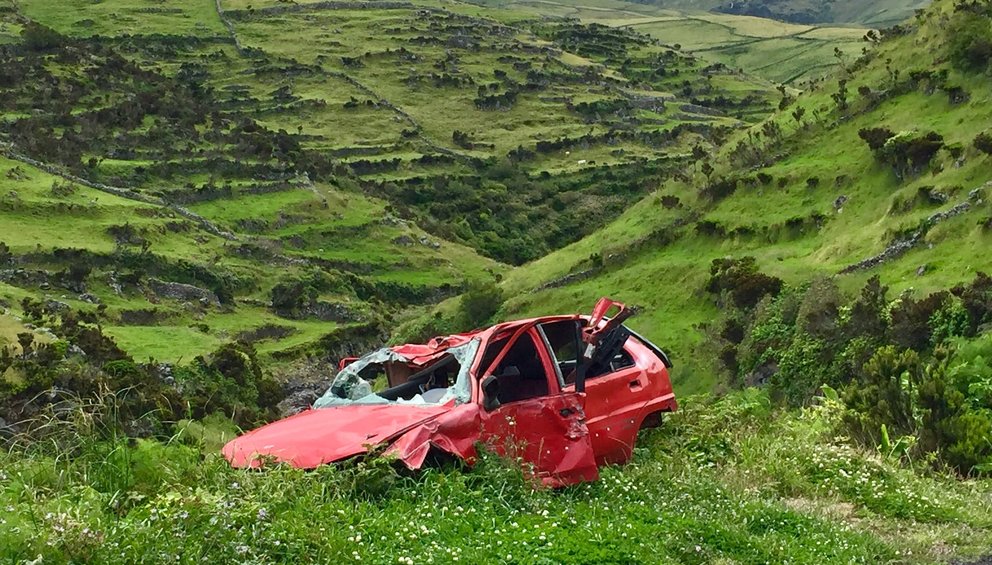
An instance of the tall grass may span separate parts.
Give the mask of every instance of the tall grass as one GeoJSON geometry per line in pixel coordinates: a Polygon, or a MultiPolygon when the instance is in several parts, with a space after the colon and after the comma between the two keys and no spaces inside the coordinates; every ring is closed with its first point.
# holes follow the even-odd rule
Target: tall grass
{"type": "Polygon", "coordinates": [[[517,467],[488,455],[472,470],[444,466],[410,475],[382,459],[360,460],[307,472],[278,466],[263,473],[231,470],[206,443],[219,422],[186,426],[172,438],[131,440],[86,418],[59,418],[45,442],[13,445],[0,459],[1,559],[12,562],[43,557],[45,562],[177,562],[568,563],[768,563],[928,562],[947,553],[969,556],[992,544],[992,489],[990,483],[919,474],[877,454],[856,450],[832,435],[836,418],[831,407],[777,414],[762,391],[746,391],[718,400],[693,398],[660,429],[643,435],[631,465],[603,469],[601,481],[558,491],[533,490],[517,467]]]}

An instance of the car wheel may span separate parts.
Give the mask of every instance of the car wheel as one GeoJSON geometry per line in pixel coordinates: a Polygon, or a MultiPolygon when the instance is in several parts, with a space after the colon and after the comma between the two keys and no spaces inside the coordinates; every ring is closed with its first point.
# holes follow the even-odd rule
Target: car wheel
{"type": "Polygon", "coordinates": [[[647,415],[643,420],[639,429],[639,431],[656,428],[662,426],[663,412],[661,411],[657,411],[647,415]]]}

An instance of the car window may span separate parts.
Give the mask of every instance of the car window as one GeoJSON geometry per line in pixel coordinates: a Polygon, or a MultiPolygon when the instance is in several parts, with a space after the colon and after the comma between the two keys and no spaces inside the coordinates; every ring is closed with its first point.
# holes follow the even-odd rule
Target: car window
{"type": "MultiPolygon", "coordinates": [[[[575,370],[581,349],[577,349],[576,342],[578,338],[580,348],[584,346],[579,335],[580,327],[574,320],[563,320],[544,324],[540,326],[546,338],[565,385],[573,384],[575,380],[575,370]]],[[[621,351],[605,364],[590,367],[586,376],[587,380],[594,379],[633,366],[634,362],[625,345],[621,351]]]]}
{"type": "Polygon", "coordinates": [[[626,349],[627,345],[625,343],[625,347],[606,364],[596,367],[591,368],[586,378],[591,379],[616,372],[634,365],[633,359],[626,349]]]}
{"type": "Polygon", "coordinates": [[[498,397],[501,404],[542,396],[549,395],[548,377],[544,364],[541,359],[532,332],[528,331],[520,336],[512,346],[500,363],[491,373],[496,376],[499,383],[499,392],[498,397]]]}
{"type": "Polygon", "coordinates": [[[559,369],[561,376],[566,383],[574,381],[574,372],[579,355],[579,347],[581,347],[581,340],[579,334],[579,326],[577,320],[562,320],[539,325],[544,334],[555,362],[559,369]],[[567,380],[571,374],[572,381],[567,380]]]}

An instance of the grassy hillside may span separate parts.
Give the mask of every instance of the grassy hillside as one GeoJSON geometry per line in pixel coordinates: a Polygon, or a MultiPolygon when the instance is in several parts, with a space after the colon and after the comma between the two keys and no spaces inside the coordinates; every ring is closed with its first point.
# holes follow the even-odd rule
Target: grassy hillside
{"type": "Polygon", "coordinates": [[[489,12],[466,4],[301,4],[188,1],[162,8],[121,0],[113,2],[36,2],[1,5],[4,71],[0,77],[0,219],[4,223],[0,300],[13,317],[26,314],[25,299],[42,302],[52,311],[69,308],[96,313],[104,330],[139,360],[182,362],[237,338],[251,338],[266,360],[280,364],[312,352],[318,339],[351,326],[388,329],[388,319],[408,306],[436,302],[466,286],[587,235],[682,168],[693,146],[712,147],[730,131],[768,116],[781,96],[762,81],[710,69],[708,63],[635,32],[535,20],[516,11],[489,12]],[[318,30],[311,41],[297,41],[301,30],[318,30]]]}
{"type": "MultiPolygon", "coordinates": [[[[852,61],[863,52],[866,26],[857,24],[835,25],[820,23],[790,23],[771,18],[779,16],[757,17],[753,15],[718,13],[716,5],[694,2],[663,4],[626,2],[622,0],[563,1],[559,0],[520,0],[512,2],[486,2],[485,5],[526,11],[635,30],[649,35],[667,44],[674,44],[701,57],[776,83],[799,85],[827,74],[839,64],[852,61]]],[[[903,20],[905,13],[901,12],[891,23],[903,20]]],[[[854,23],[861,20],[839,20],[854,23]]]]}
{"type": "Polygon", "coordinates": [[[799,96],[788,108],[728,142],[722,151],[695,164],[690,182],[669,182],[589,237],[507,274],[502,285],[508,297],[506,316],[541,312],[549,302],[566,311],[586,310],[603,294],[644,307],[635,325],[683,361],[677,375],[678,388],[685,391],[711,390],[715,373],[704,363],[713,356],[695,348],[707,333],[706,324],[722,314],[705,287],[714,258],[755,255],[761,270],[795,284],[826,275],[852,293],[875,273],[895,293],[915,291],[918,296],[970,280],[976,271],[992,269],[988,255],[979,251],[990,244],[988,182],[992,180],[989,156],[972,145],[976,137],[992,125],[988,77],[952,64],[948,54],[952,46],[942,28],[954,10],[942,2],[919,28],[887,39],[868,56],[846,67],[838,76],[799,96]],[[879,159],[859,136],[859,130],[884,126],[894,132],[938,132],[944,142],[931,161],[909,172],[879,159]],[[923,236],[912,249],[875,267],[846,272],[846,268],[883,251],[892,242],[902,240],[922,226],[923,236]],[[932,225],[926,218],[968,201],[968,211],[932,225]],[[844,81],[846,108],[838,107],[839,79],[844,81]],[[716,170],[705,176],[704,162],[716,170]],[[714,197],[714,187],[725,191],[714,197]]]}
{"type": "Polygon", "coordinates": [[[723,0],[656,0],[640,4],[662,9],[687,12],[704,11],[736,15],[753,16],[803,24],[857,24],[867,27],[886,27],[900,23],[910,17],[916,9],[924,8],[930,3],[922,0],[874,0],[870,2],[855,0],[746,0],[734,2],[723,0]]]}
{"type": "MultiPolygon", "coordinates": [[[[992,12],[982,3],[940,0],[923,17],[870,38],[871,50],[858,60],[840,53],[837,72],[804,92],[776,88],[637,31],[641,23],[702,42],[700,21],[734,31],[728,42],[770,48],[732,55],[787,68],[768,58],[783,37],[829,37],[834,31],[710,14],[685,23],[629,8],[631,22],[602,25],[535,16],[524,4],[501,10],[454,2],[308,3],[186,0],[153,6],[133,1],[0,3],[0,442],[0,559],[11,562],[680,563],[958,563],[987,556],[992,540],[992,287],[988,249],[992,232],[992,12]],[[326,377],[334,360],[390,338],[426,337],[498,318],[586,310],[603,294],[642,308],[629,324],[672,353],[680,409],[657,430],[643,430],[630,465],[603,468],[601,481],[557,491],[534,490],[515,464],[486,455],[474,470],[446,465],[411,475],[376,457],[306,472],[276,466],[263,472],[231,470],[217,451],[238,430],[274,418],[287,392],[307,403],[300,376],[326,377]],[[289,390],[271,376],[293,371],[289,390]]],[[[613,18],[628,8],[605,4],[580,8],[613,18]]]]}

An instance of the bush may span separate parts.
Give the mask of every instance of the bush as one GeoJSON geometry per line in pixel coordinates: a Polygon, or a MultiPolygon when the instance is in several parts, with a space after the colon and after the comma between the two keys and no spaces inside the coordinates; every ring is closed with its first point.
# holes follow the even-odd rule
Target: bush
{"type": "Polygon", "coordinates": [[[705,287],[707,291],[716,294],[728,293],[738,308],[753,308],[765,295],[776,295],[782,290],[783,280],[759,272],[755,258],[751,256],[746,256],[739,259],[727,258],[713,260],[710,270],[710,277],[705,287]]]}
{"type": "Polygon", "coordinates": [[[54,30],[36,22],[30,21],[24,27],[21,32],[22,39],[26,48],[35,51],[44,51],[62,46],[65,42],[66,38],[54,30]]]}
{"type": "Polygon", "coordinates": [[[987,15],[966,11],[958,11],[952,18],[948,27],[950,57],[955,66],[963,70],[979,72],[987,70],[992,60],[992,23],[987,15]]]}
{"type": "Polygon", "coordinates": [[[992,277],[980,271],[970,285],[959,285],[950,291],[960,298],[963,307],[968,313],[970,327],[966,335],[975,335],[984,324],[992,323],[992,277]]]}
{"type": "Polygon", "coordinates": [[[710,182],[700,191],[700,195],[705,198],[715,202],[723,199],[731,195],[737,190],[738,184],[738,179],[734,177],[728,178],[719,178],[710,182]]]}
{"type": "Polygon", "coordinates": [[[907,435],[915,432],[911,391],[920,381],[923,368],[919,355],[913,350],[900,350],[893,346],[887,346],[878,350],[864,366],[859,379],[844,388],[843,397],[847,409],[843,418],[853,437],[870,446],[878,445],[881,428],[884,424],[891,435],[907,435]]]}
{"type": "Polygon", "coordinates": [[[988,132],[982,132],[976,136],[973,142],[973,146],[980,151],[988,155],[992,155],[992,135],[988,132]]]}
{"type": "Polygon", "coordinates": [[[943,137],[934,131],[924,133],[914,132],[901,132],[889,138],[880,149],[875,151],[877,159],[892,166],[897,176],[901,178],[918,173],[931,162],[933,158],[943,146],[943,137]]]}
{"type": "Polygon", "coordinates": [[[946,463],[965,474],[992,471],[992,399],[992,335],[986,335],[981,339],[971,342],[959,342],[953,354],[929,367],[918,391],[919,411],[921,415],[920,446],[923,451],[938,451],[946,463]]]}
{"type": "Polygon", "coordinates": [[[265,419],[274,419],[277,415],[276,404],[285,398],[281,386],[262,372],[254,349],[251,345],[243,343],[231,343],[222,346],[208,357],[198,356],[190,366],[176,368],[175,373],[176,382],[194,417],[200,418],[215,412],[222,412],[243,426],[253,425],[265,419]]]}
{"type": "Polygon", "coordinates": [[[932,335],[931,318],[948,303],[951,296],[947,291],[934,293],[918,301],[908,297],[901,300],[891,311],[891,339],[893,343],[901,347],[921,351],[927,348],[930,344],[932,335]]]}
{"type": "Polygon", "coordinates": [[[780,353],[779,369],[770,379],[770,391],[773,397],[783,401],[790,406],[802,406],[810,400],[821,386],[828,381],[831,351],[822,340],[800,332],[785,350],[780,353]]]}
{"type": "Polygon", "coordinates": [[[467,328],[480,327],[488,323],[504,303],[504,294],[501,288],[493,281],[482,282],[478,281],[472,283],[461,299],[461,309],[467,328]]]}
{"type": "Polygon", "coordinates": [[[866,128],[859,130],[858,134],[860,138],[866,142],[872,152],[880,150],[890,138],[896,135],[889,129],[882,126],[877,128],[866,128]]]}

